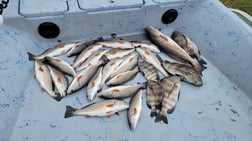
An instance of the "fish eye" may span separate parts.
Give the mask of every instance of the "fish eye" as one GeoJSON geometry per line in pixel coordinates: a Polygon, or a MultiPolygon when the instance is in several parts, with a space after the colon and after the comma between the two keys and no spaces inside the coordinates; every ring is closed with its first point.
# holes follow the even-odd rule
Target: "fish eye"
{"type": "Polygon", "coordinates": [[[55,23],[49,22],[43,22],[45,23],[41,23],[38,28],[38,31],[41,36],[48,39],[52,39],[57,37],[59,35],[60,31],[59,27],[55,23]]]}
{"type": "Polygon", "coordinates": [[[178,13],[176,9],[169,9],[171,10],[167,10],[162,16],[162,19],[161,19],[164,24],[169,24],[175,21],[178,15],[178,13]]]}

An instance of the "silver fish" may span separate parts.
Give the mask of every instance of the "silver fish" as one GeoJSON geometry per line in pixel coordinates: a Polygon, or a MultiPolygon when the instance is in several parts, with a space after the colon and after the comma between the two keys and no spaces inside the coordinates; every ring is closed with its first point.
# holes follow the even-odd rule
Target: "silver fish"
{"type": "Polygon", "coordinates": [[[123,72],[128,71],[135,67],[137,64],[139,55],[136,53],[133,54],[128,56],[119,66],[112,74],[111,76],[114,77],[114,76],[123,72]]]}
{"type": "Polygon", "coordinates": [[[90,57],[77,68],[76,67],[76,71],[80,71],[87,68],[87,67],[97,64],[102,58],[107,51],[108,53],[108,50],[106,49],[100,49],[100,50],[91,55],[90,57]]]}
{"type": "Polygon", "coordinates": [[[76,43],[63,43],[65,44],[61,44],[56,46],[52,48],[47,49],[46,51],[41,54],[37,56],[36,56],[29,52],[27,52],[29,57],[29,60],[42,60],[47,56],[57,56],[66,54],[70,49],[76,45],[76,43]]]}
{"type": "Polygon", "coordinates": [[[175,59],[179,61],[186,62],[190,64],[201,74],[204,69],[197,61],[196,63],[190,55],[189,57],[189,54],[185,52],[185,50],[181,48],[178,44],[169,37],[166,35],[162,33],[156,29],[150,26],[146,28],[146,31],[149,36],[154,43],[159,47],[166,52],[166,54],[175,59]]]}
{"type": "Polygon", "coordinates": [[[101,88],[102,90],[102,73],[103,67],[100,67],[93,78],[89,81],[87,88],[87,97],[89,101],[92,101],[96,94],[101,88]]]}
{"type": "Polygon", "coordinates": [[[151,110],[151,112],[150,116],[153,117],[157,115],[157,111],[155,110],[160,109],[161,104],[163,97],[163,89],[162,87],[158,82],[154,81],[148,81],[147,86],[147,90],[146,101],[147,105],[151,110]]]}
{"type": "Polygon", "coordinates": [[[88,39],[88,40],[76,43],[77,44],[73,46],[66,54],[69,58],[70,57],[74,55],[78,54],[88,47],[89,46],[96,43],[97,42],[103,40],[103,39],[101,36],[100,38],[90,39],[88,39]]]}
{"type": "Polygon", "coordinates": [[[49,65],[48,66],[50,73],[51,76],[55,86],[56,86],[57,89],[61,97],[64,97],[66,94],[68,83],[67,79],[62,72],[59,71],[53,67],[49,65]]]}
{"type": "Polygon", "coordinates": [[[75,59],[72,65],[75,69],[76,68],[83,62],[87,59],[93,54],[103,47],[103,46],[98,44],[94,44],[89,46],[81,52],[75,59]]]}
{"type": "Polygon", "coordinates": [[[67,94],[70,94],[80,89],[86,85],[87,85],[90,80],[95,74],[98,68],[101,64],[101,63],[97,64],[96,64],[88,67],[84,70],[79,73],[79,74],[75,76],[68,88],[67,90],[67,94]]]}
{"type": "Polygon", "coordinates": [[[131,79],[134,78],[139,71],[138,69],[133,69],[135,70],[131,70],[124,72],[121,73],[116,75],[109,80],[108,80],[106,84],[107,86],[111,86],[120,85],[127,82],[131,79]]]}
{"type": "Polygon", "coordinates": [[[162,86],[164,90],[164,97],[162,101],[162,107],[159,113],[156,117],[155,122],[158,122],[162,120],[164,123],[168,124],[167,115],[167,113],[172,113],[172,112],[174,109],[178,99],[179,95],[180,88],[181,86],[180,82],[180,78],[176,76],[173,76],[169,77],[162,79],[160,83],[162,86]]]}
{"type": "Polygon", "coordinates": [[[67,63],[67,62],[60,58],[56,57],[46,56],[45,58],[46,62],[59,70],[65,74],[75,77],[76,75],[76,73],[72,67],[72,66],[67,63]]]}
{"type": "Polygon", "coordinates": [[[141,62],[138,62],[138,65],[139,69],[147,80],[156,81],[156,83],[159,79],[159,76],[156,68],[151,64],[145,61],[141,62]]]}
{"type": "Polygon", "coordinates": [[[155,55],[147,49],[143,48],[136,48],[136,50],[141,56],[143,60],[151,64],[157,69],[165,76],[169,76],[169,74],[165,71],[161,65],[160,61],[159,60],[156,56],[157,55],[155,55]]]}
{"type": "Polygon", "coordinates": [[[207,64],[206,61],[205,61],[201,58],[201,54],[198,47],[196,45],[189,37],[182,33],[178,31],[174,31],[171,36],[171,38],[187,52],[190,56],[195,57],[202,66],[205,64],[207,64]]]}
{"type": "Polygon", "coordinates": [[[138,47],[142,48],[146,48],[151,51],[156,53],[160,53],[160,51],[158,47],[150,42],[142,41],[131,41],[132,45],[136,48],[138,47]]]}
{"type": "Polygon", "coordinates": [[[136,93],[139,89],[145,88],[145,84],[134,84],[136,85],[126,86],[119,86],[111,87],[105,90],[98,94],[99,97],[104,98],[114,99],[114,98],[118,99],[125,98],[129,97],[136,93]]]}
{"type": "Polygon", "coordinates": [[[106,81],[111,77],[111,75],[115,69],[120,65],[123,60],[122,58],[115,58],[117,59],[110,60],[104,67],[102,75],[102,83],[101,81],[102,87],[106,81]]]}
{"type": "Polygon", "coordinates": [[[35,74],[36,78],[38,81],[43,90],[44,90],[52,97],[56,100],[59,101],[61,100],[61,97],[57,94],[54,92],[53,87],[52,81],[49,70],[47,67],[48,66],[44,64],[39,60],[35,60],[35,74]]]}
{"type": "Polygon", "coordinates": [[[130,105],[128,111],[128,119],[129,125],[131,130],[135,130],[138,122],[139,121],[142,110],[142,103],[143,99],[142,94],[142,90],[140,89],[137,93],[137,94],[132,97],[130,103],[130,105]]]}
{"type": "Polygon", "coordinates": [[[190,66],[183,64],[172,62],[170,62],[166,60],[165,61],[161,61],[162,63],[162,65],[166,71],[173,75],[177,75],[182,77],[179,78],[184,81],[194,85],[197,86],[202,86],[203,84],[203,82],[201,76],[195,69],[190,66]]]}
{"type": "Polygon", "coordinates": [[[68,118],[74,116],[80,116],[93,117],[97,117],[110,116],[120,111],[125,110],[129,108],[129,105],[123,101],[117,100],[107,100],[100,102],[91,104],[84,107],[80,109],[76,109],[70,106],[66,106],[65,116],[63,117],[68,118]]]}
{"type": "Polygon", "coordinates": [[[134,51],[134,49],[113,49],[111,50],[106,53],[105,54],[106,57],[110,60],[117,58],[122,58],[127,55],[134,51]]]}
{"type": "Polygon", "coordinates": [[[97,43],[107,47],[116,48],[126,49],[130,49],[134,48],[130,42],[129,41],[121,40],[107,40],[109,41],[105,41],[99,42],[97,43]]]}

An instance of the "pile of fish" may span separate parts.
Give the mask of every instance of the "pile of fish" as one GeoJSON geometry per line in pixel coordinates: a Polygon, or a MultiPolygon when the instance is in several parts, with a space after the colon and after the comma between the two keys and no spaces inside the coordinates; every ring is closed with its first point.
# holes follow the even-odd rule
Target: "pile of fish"
{"type": "Polygon", "coordinates": [[[156,117],[155,122],[161,122],[168,123],[167,114],[172,113],[178,100],[181,85],[181,81],[197,86],[203,85],[201,77],[206,63],[201,57],[200,53],[196,45],[186,36],[182,33],[178,31],[173,32],[171,38],[150,26],[145,29],[150,41],[103,40],[102,38],[93,39],[83,42],[77,42],[61,44],[47,50],[41,54],[36,56],[28,52],[29,60],[35,61],[35,75],[41,87],[53,98],[58,101],[67,96],[85,87],[88,101],[92,102],[97,95],[104,100],[100,102],[96,102],[79,109],[74,108],[66,105],[65,118],[79,115],[88,117],[99,116],[110,116],[124,110],[128,109],[128,118],[130,129],[135,130],[141,114],[143,99],[143,89],[146,89],[146,104],[151,110],[151,117],[156,117]],[[141,72],[147,81],[131,85],[125,85],[125,83],[134,79],[138,72],[141,72]],[[162,59],[159,55],[162,51],[170,57],[176,60],[176,62],[172,62],[162,59]],[[76,56],[72,64],[70,64],[65,60],[58,57],[62,55],[70,57],[76,56]],[[131,98],[129,104],[122,100],[126,98],[131,98]],[[69,78],[73,80],[69,84],[68,81],[69,78]],[[106,86],[105,90],[102,89],[106,86]]]}

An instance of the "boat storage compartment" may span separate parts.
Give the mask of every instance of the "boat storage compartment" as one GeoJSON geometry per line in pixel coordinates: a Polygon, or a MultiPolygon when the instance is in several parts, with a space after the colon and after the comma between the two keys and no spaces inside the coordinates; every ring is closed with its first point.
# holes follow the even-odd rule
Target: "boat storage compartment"
{"type": "MultiPolygon", "coordinates": [[[[108,140],[124,141],[145,140],[152,140],[165,141],[170,140],[189,141],[204,140],[227,141],[248,141],[252,139],[252,89],[251,85],[252,79],[252,28],[217,0],[89,0],[11,0],[3,12],[4,20],[4,25],[0,26],[0,74],[1,78],[0,89],[0,141],[39,141],[108,140]],[[135,132],[129,129],[126,111],[122,111],[119,116],[97,118],[75,117],[64,119],[66,104],[78,108],[83,107],[91,103],[87,101],[85,88],[64,98],[59,103],[51,98],[46,92],[42,91],[37,81],[34,77],[34,62],[28,60],[27,51],[37,55],[57,44],[84,40],[97,37],[112,38],[128,40],[147,40],[144,28],[148,26],[153,26],[169,36],[176,30],[183,32],[198,46],[203,57],[207,62],[207,68],[203,73],[203,86],[197,88],[182,81],[179,100],[173,113],[167,115],[168,124],[154,122],[155,118],[150,118],[150,110],[146,105],[145,89],[143,93],[143,110],[135,132]],[[47,25],[42,27],[42,36],[38,28],[42,25],[47,25]]],[[[133,84],[146,81],[139,72],[134,80],[126,84],[133,84]]],[[[101,101],[99,97],[95,97],[94,102],[101,101]]]]}

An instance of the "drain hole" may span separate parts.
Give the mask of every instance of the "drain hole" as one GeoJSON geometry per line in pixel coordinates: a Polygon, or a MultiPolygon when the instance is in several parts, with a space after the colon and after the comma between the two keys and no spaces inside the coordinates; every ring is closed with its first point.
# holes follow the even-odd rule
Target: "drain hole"
{"type": "Polygon", "coordinates": [[[40,24],[38,28],[38,31],[41,36],[48,39],[51,39],[55,38],[59,35],[60,31],[59,27],[54,23],[50,22],[43,22],[45,23],[40,24]]]}
{"type": "Polygon", "coordinates": [[[169,24],[176,20],[176,19],[178,15],[178,14],[177,10],[173,9],[171,9],[167,11],[163,14],[162,18],[162,22],[165,24],[169,24]]]}

